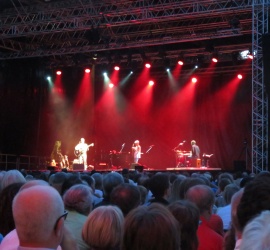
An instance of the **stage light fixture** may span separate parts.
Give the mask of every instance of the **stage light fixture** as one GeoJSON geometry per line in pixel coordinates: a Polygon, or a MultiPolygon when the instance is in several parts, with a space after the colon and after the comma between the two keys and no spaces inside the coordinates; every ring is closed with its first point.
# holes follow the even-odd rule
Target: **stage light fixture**
{"type": "Polygon", "coordinates": [[[184,61],[182,60],[178,60],[177,64],[178,62],[178,65],[182,65],[180,66],[184,65],[184,61]]]}
{"type": "Polygon", "coordinates": [[[113,83],[109,83],[109,88],[113,88],[114,86],[114,84],[113,83]]]}
{"type": "Polygon", "coordinates": [[[86,68],[85,71],[85,73],[90,73],[92,71],[88,68],[86,68]]]}
{"type": "Polygon", "coordinates": [[[151,68],[151,64],[147,62],[146,64],[145,62],[145,67],[147,68],[151,68]]]}
{"type": "Polygon", "coordinates": [[[191,81],[193,82],[191,83],[195,83],[199,80],[195,77],[192,77],[191,81]]]}
{"type": "Polygon", "coordinates": [[[58,70],[56,72],[57,75],[61,75],[62,73],[62,71],[58,70]]]}
{"type": "Polygon", "coordinates": [[[50,78],[52,77],[48,76],[45,78],[49,81],[52,79],[50,78]]]}
{"type": "Polygon", "coordinates": [[[114,70],[119,71],[120,69],[120,67],[116,65],[115,67],[114,65],[114,70]]]}
{"type": "Polygon", "coordinates": [[[239,74],[237,75],[238,79],[242,79],[243,78],[242,74],[239,74]]]}
{"type": "Polygon", "coordinates": [[[154,85],[154,81],[152,80],[150,80],[148,84],[150,85],[148,86],[153,86],[154,85]]]}

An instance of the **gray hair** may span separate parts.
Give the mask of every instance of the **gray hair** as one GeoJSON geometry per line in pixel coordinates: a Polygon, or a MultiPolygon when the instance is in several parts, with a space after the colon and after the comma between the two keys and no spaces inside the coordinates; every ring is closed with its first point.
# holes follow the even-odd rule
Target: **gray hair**
{"type": "Polygon", "coordinates": [[[86,215],[88,215],[92,209],[92,200],[91,189],[89,186],[82,184],[78,184],[69,188],[65,193],[63,197],[63,199],[66,209],[70,210],[74,210],[79,213],[86,215]]]}
{"type": "Polygon", "coordinates": [[[270,249],[270,239],[269,235],[270,229],[270,211],[263,211],[260,215],[256,217],[248,223],[245,227],[242,235],[242,239],[240,247],[240,250],[254,250],[252,249],[261,250],[270,249]]]}
{"type": "Polygon", "coordinates": [[[25,183],[26,181],[25,177],[24,177],[20,171],[16,170],[8,170],[4,175],[1,181],[1,186],[0,190],[2,190],[9,185],[15,183],[25,183]]]}

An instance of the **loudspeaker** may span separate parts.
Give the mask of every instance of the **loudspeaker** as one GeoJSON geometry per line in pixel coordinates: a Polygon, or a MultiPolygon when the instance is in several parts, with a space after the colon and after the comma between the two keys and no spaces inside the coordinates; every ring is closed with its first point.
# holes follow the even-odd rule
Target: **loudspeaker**
{"type": "Polygon", "coordinates": [[[73,163],[73,170],[78,171],[84,171],[84,164],[79,164],[75,163],[74,165],[73,163]]]}
{"type": "Polygon", "coordinates": [[[133,169],[139,171],[137,172],[142,172],[144,168],[143,165],[141,165],[137,163],[133,163],[130,165],[130,169],[133,169]]]}
{"type": "Polygon", "coordinates": [[[47,166],[47,170],[54,171],[58,170],[57,169],[57,167],[55,166],[47,166]]]}
{"type": "Polygon", "coordinates": [[[235,161],[234,162],[234,171],[238,172],[238,171],[242,172],[246,171],[246,161],[241,160],[237,160],[235,161]]]}

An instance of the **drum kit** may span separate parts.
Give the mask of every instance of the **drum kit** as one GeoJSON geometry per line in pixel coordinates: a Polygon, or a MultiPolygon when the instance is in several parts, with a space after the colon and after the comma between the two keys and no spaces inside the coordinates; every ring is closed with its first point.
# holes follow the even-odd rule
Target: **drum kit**
{"type": "Polygon", "coordinates": [[[176,162],[177,166],[175,167],[189,167],[190,163],[189,159],[191,155],[190,151],[174,150],[176,158],[176,162]]]}

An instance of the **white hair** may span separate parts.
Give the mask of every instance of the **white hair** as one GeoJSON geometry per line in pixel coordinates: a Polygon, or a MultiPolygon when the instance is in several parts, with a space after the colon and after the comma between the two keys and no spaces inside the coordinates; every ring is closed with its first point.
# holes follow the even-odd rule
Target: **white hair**
{"type": "Polygon", "coordinates": [[[240,250],[252,250],[254,249],[259,250],[263,250],[270,249],[270,236],[269,238],[270,230],[270,211],[263,211],[260,215],[251,220],[245,227],[242,235],[242,239],[241,243],[240,250]]]}

